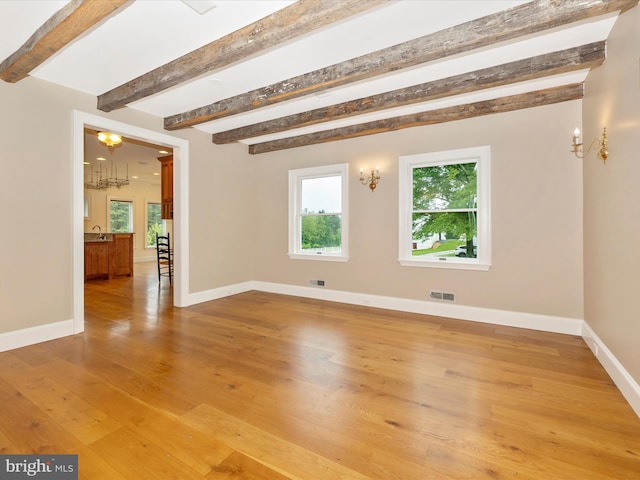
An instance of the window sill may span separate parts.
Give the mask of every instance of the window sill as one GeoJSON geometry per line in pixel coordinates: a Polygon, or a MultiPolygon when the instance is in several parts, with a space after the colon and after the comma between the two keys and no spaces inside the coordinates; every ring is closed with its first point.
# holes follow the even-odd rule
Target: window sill
{"type": "Polygon", "coordinates": [[[347,262],[349,258],[348,256],[340,255],[318,254],[308,254],[292,253],[288,253],[289,259],[304,260],[326,261],[339,262],[347,262]]]}
{"type": "Polygon", "coordinates": [[[458,260],[441,260],[437,261],[431,260],[415,260],[399,259],[398,261],[402,266],[419,267],[436,268],[453,269],[468,270],[487,271],[491,268],[491,263],[470,262],[466,262],[458,260]]]}

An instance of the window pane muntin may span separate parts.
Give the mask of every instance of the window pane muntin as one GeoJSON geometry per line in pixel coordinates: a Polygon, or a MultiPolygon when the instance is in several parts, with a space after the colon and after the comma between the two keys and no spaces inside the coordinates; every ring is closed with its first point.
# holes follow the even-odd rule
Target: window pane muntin
{"type": "Polygon", "coordinates": [[[413,201],[413,210],[431,211],[476,208],[477,204],[477,161],[465,161],[465,162],[436,165],[428,165],[416,166],[412,167],[413,201]]]}
{"type": "Polygon", "coordinates": [[[342,238],[341,234],[342,226],[342,215],[305,215],[301,217],[301,244],[300,251],[307,253],[317,252],[328,253],[339,253],[341,249],[342,238]]]}
{"type": "MultiPolygon", "coordinates": [[[[301,169],[289,170],[289,245],[288,254],[290,258],[323,260],[344,262],[348,260],[348,164],[335,164],[301,169]],[[301,248],[302,217],[340,215],[341,247],[325,247],[324,251],[318,252],[301,248]],[[338,179],[333,181],[340,184],[339,194],[341,199],[332,205],[340,205],[341,212],[324,211],[319,213],[302,212],[302,187],[304,179],[328,178],[334,177],[338,179]]],[[[317,207],[306,203],[306,209],[316,210],[333,209],[337,207],[327,204],[317,207]]]]}
{"type": "Polygon", "coordinates": [[[491,263],[491,167],[491,147],[487,145],[454,150],[425,153],[403,156],[399,158],[399,253],[398,260],[401,265],[423,267],[464,269],[469,270],[489,270],[491,263]],[[477,258],[436,258],[425,256],[413,257],[414,249],[422,249],[427,242],[416,242],[412,239],[413,185],[413,168],[428,166],[477,162],[477,216],[478,220],[477,233],[478,240],[482,245],[482,249],[477,251],[477,258]]]}
{"type": "Polygon", "coordinates": [[[418,256],[450,257],[469,258],[475,258],[478,246],[477,219],[477,214],[474,210],[464,212],[446,212],[414,213],[412,224],[412,237],[413,241],[424,241],[437,236],[440,241],[455,240],[458,242],[456,246],[464,246],[465,250],[464,255],[456,255],[454,250],[434,251],[433,253],[425,252],[418,256]]]}
{"type": "Polygon", "coordinates": [[[110,232],[115,233],[132,233],[133,229],[133,201],[117,200],[111,199],[109,204],[110,216],[109,220],[110,222],[110,232]]]}
{"type": "Polygon", "coordinates": [[[327,253],[340,254],[342,245],[341,228],[342,182],[342,175],[333,175],[300,177],[300,202],[299,223],[298,250],[302,253],[313,253],[318,254],[327,253]],[[328,219],[324,217],[337,218],[339,224],[337,228],[333,225],[327,229],[328,219]]]}
{"type": "Polygon", "coordinates": [[[156,202],[147,202],[147,207],[146,244],[147,247],[156,247],[156,234],[161,235],[162,231],[161,208],[161,204],[156,202]]]}
{"type": "Polygon", "coordinates": [[[342,209],[342,197],[341,193],[342,187],[342,180],[340,175],[330,175],[332,176],[311,177],[301,178],[300,183],[300,200],[301,213],[341,213],[342,209]]]}
{"type": "Polygon", "coordinates": [[[452,163],[422,166],[413,166],[412,171],[412,193],[413,203],[411,236],[412,244],[427,240],[437,236],[441,239],[466,239],[461,243],[468,252],[457,255],[447,250],[441,251],[434,249],[434,253],[424,252],[425,256],[475,258],[475,252],[478,247],[477,240],[477,161],[471,162],[452,163]]]}

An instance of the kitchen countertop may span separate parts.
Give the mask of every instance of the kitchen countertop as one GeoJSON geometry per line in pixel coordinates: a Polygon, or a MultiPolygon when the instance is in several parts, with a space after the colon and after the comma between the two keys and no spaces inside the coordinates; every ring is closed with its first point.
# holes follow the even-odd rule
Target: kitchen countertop
{"type": "MultiPolygon", "coordinates": [[[[96,233],[90,233],[84,232],[84,243],[91,242],[107,242],[113,240],[114,233],[106,233],[102,234],[102,238],[100,238],[100,234],[96,233]]],[[[133,235],[133,233],[118,233],[118,235],[133,235]]]]}
{"type": "Polygon", "coordinates": [[[100,234],[96,233],[84,233],[84,242],[99,242],[112,241],[113,239],[113,234],[109,233],[106,233],[101,236],[104,238],[100,238],[100,234]]]}

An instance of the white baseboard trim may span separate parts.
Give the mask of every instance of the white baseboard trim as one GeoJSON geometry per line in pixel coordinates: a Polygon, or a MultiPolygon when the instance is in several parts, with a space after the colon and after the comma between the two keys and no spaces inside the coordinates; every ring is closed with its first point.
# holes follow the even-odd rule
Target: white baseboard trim
{"type": "MultiPolygon", "coordinates": [[[[197,304],[253,290],[261,291],[377,308],[459,319],[463,320],[581,336],[610,376],[637,415],[640,416],[640,387],[617,359],[585,321],[578,319],[450,304],[340,291],[314,287],[299,286],[256,281],[249,281],[236,284],[189,294],[186,306],[197,304]]],[[[73,335],[73,319],[0,334],[0,352],[14,349],[66,336],[73,335]]]]}
{"type": "Polygon", "coordinates": [[[134,258],[134,263],[141,263],[156,262],[157,260],[157,254],[156,256],[155,252],[153,256],[139,256],[134,258]]]}
{"type": "Polygon", "coordinates": [[[73,320],[66,320],[53,323],[4,333],[0,334],[0,352],[11,350],[22,347],[55,339],[75,334],[74,333],[73,326],[73,320]]]}
{"type": "Polygon", "coordinates": [[[429,301],[424,301],[342,291],[311,287],[256,281],[250,281],[242,283],[190,294],[188,298],[189,305],[205,302],[252,290],[324,300],[357,305],[429,315],[439,316],[492,324],[574,335],[582,335],[582,320],[578,319],[537,314],[499,310],[429,301]]]}
{"type": "Polygon", "coordinates": [[[446,317],[478,322],[575,335],[582,335],[582,319],[578,319],[520,312],[491,309],[439,302],[407,299],[340,291],[314,287],[298,286],[254,281],[252,289],[262,291],[338,302],[413,313],[446,317]]]}
{"type": "Polygon", "coordinates": [[[586,323],[580,319],[483,308],[429,301],[423,301],[332,290],[322,288],[290,285],[255,281],[245,283],[213,290],[210,294],[197,298],[203,301],[252,290],[303,297],[378,308],[459,319],[463,320],[581,336],[610,376],[636,414],[640,417],[640,386],[586,323]]]}
{"type": "Polygon", "coordinates": [[[610,350],[585,321],[583,324],[583,331],[582,336],[585,341],[601,364],[605,369],[636,414],[640,417],[640,386],[633,378],[610,350]]]}
{"type": "Polygon", "coordinates": [[[249,281],[241,283],[217,288],[199,292],[187,294],[186,303],[183,307],[214,300],[256,289],[253,286],[253,282],[249,281]]]}

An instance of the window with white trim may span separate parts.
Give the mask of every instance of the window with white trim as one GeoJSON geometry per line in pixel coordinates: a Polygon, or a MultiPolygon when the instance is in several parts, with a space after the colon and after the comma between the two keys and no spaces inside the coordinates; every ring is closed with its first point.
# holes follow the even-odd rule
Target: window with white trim
{"type": "Polygon", "coordinates": [[[456,150],[421,154],[399,157],[399,188],[399,262],[406,266],[488,270],[491,264],[490,183],[490,164],[491,154],[489,145],[456,150]]]}
{"type": "Polygon", "coordinates": [[[289,249],[288,254],[290,258],[337,261],[348,261],[348,225],[347,164],[340,164],[291,170],[289,172],[289,249]]]}
{"type": "Polygon", "coordinates": [[[109,207],[109,221],[110,227],[109,231],[112,233],[133,233],[133,201],[129,200],[110,198],[108,203],[109,207]]]}
{"type": "Polygon", "coordinates": [[[160,202],[154,202],[146,201],[146,242],[145,246],[148,248],[156,248],[156,235],[163,235],[162,229],[161,210],[161,206],[160,202]]]}

